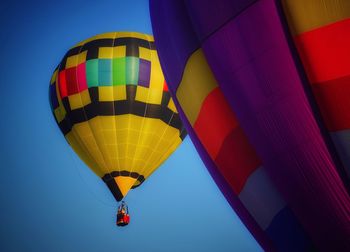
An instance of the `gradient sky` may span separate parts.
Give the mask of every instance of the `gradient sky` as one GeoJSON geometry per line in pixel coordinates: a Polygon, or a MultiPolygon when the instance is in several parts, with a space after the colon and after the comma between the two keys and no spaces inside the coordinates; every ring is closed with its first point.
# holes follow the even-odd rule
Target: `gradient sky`
{"type": "Polygon", "coordinates": [[[2,134],[0,144],[0,251],[146,251],[216,251],[261,251],[260,247],[235,214],[209,175],[188,137],[175,153],[139,188],[130,192],[126,199],[131,211],[131,224],[123,229],[115,226],[116,203],[104,183],[83,164],[68,145],[54,121],[48,101],[48,86],[52,72],[67,50],[76,43],[97,34],[112,31],[136,31],[152,34],[147,1],[70,1],[27,1],[0,2],[0,88],[0,129],[2,134]]]}

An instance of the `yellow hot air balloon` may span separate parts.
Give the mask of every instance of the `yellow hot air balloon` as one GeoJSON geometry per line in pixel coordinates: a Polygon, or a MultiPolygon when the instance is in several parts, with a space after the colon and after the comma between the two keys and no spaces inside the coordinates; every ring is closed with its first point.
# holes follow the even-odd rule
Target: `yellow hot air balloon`
{"type": "Polygon", "coordinates": [[[52,110],[58,125],[69,144],[79,156],[107,185],[117,201],[122,200],[130,190],[142,184],[169,156],[179,145],[186,134],[165,83],[152,36],[133,32],[113,32],[95,36],[76,45],[68,51],[55,71],[50,82],[50,101],[52,110]]]}

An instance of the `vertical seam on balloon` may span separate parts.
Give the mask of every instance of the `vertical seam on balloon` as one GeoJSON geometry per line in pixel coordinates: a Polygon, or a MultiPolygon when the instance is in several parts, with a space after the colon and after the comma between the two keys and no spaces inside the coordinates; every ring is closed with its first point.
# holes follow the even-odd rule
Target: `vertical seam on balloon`
{"type": "MultiPolygon", "coordinates": [[[[154,154],[156,149],[162,140],[165,133],[169,127],[171,125],[169,125],[171,121],[172,120],[175,113],[176,112],[172,111],[172,115],[169,120],[167,124],[166,128],[163,132],[162,136],[160,137],[158,142],[154,148],[152,152],[148,157],[143,168],[139,174],[141,175],[147,167],[148,163],[149,165],[149,160],[151,160],[151,158],[154,154]]],[[[156,164],[158,164],[160,161],[164,156],[164,155],[168,153],[166,151],[158,160],[156,164]]],[[[153,52],[154,54],[158,51],[152,52],[154,51],[151,51],[151,55],[153,52]]],[[[177,133],[174,137],[174,138],[178,137],[177,133]]],[[[170,145],[171,147],[171,143],[170,141],[170,145]]],[[[154,168],[153,171],[155,170],[154,168]]],[[[160,62],[159,63],[160,65],[160,62]]],[[[163,73],[162,74],[163,76],[163,73]]]]}
{"type": "MultiPolygon", "coordinates": [[[[128,156],[129,144],[130,146],[129,141],[130,135],[133,130],[130,129],[131,120],[131,116],[132,117],[130,113],[127,114],[128,118],[127,130],[126,145],[125,156],[125,160],[126,162],[129,158],[128,156]]],[[[127,91],[127,86],[129,86],[127,82],[128,76],[128,70],[127,65],[128,67],[127,60],[127,56],[125,51],[125,70],[124,75],[125,73],[125,88],[127,91]]],[[[134,105],[132,100],[130,98],[130,102],[129,107],[134,105]]],[[[137,86],[136,84],[135,91],[135,96],[136,98],[137,86]]],[[[123,170],[127,170],[127,167],[123,167],[123,170]]],[[[130,171],[129,176],[131,173],[130,171]]],[[[130,32],[131,34],[133,33],[131,32],[130,32]]],[[[132,85],[133,84],[129,85],[132,86],[132,85]]],[[[126,44],[125,47],[127,46],[126,44]]],[[[131,55],[130,57],[132,57],[131,55]]],[[[128,97],[127,98],[128,100],[128,97]]]]}
{"type": "MultiPolygon", "coordinates": [[[[193,23],[191,19],[189,17],[192,26],[192,30],[194,30],[196,37],[201,45],[208,39],[218,31],[221,29],[234,19],[241,15],[241,14],[247,10],[252,6],[258,2],[258,0],[255,0],[243,8],[237,13],[236,13],[232,16],[229,17],[224,23],[220,25],[215,29],[211,32],[205,36],[200,40],[196,32],[193,28],[193,23]]],[[[187,16],[189,13],[188,8],[186,2],[185,4],[187,12],[187,16]]]]}
{"type": "MultiPolygon", "coordinates": [[[[172,153],[176,150],[177,146],[176,140],[179,136],[176,134],[172,139],[169,144],[167,149],[170,150],[174,147],[174,148],[170,153],[168,152],[163,153],[157,161],[156,163],[155,161],[156,167],[159,167],[162,163],[166,161],[167,160],[163,158],[167,155],[171,156],[169,155],[172,153]],[[160,161],[163,160],[163,162],[160,161]]],[[[154,169],[147,173],[146,173],[142,175],[146,178],[145,179],[153,173],[156,169],[154,169]]],[[[184,129],[183,127],[181,131],[180,130],[180,135],[181,135],[184,129]]],[[[180,144],[182,141],[181,139],[181,141],[180,144]]],[[[175,112],[174,114],[176,114],[175,112]]],[[[169,124],[168,125],[169,127],[169,124]]]]}
{"type": "MultiPolygon", "coordinates": [[[[112,68],[111,73],[112,85],[113,107],[113,114],[117,114],[115,112],[115,105],[114,88],[114,81],[113,77],[114,71],[113,73],[114,57],[114,44],[117,36],[117,32],[115,32],[114,35],[112,47],[112,55],[111,66],[112,68]]],[[[118,136],[117,129],[117,115],[113,116],[113,120],[115,133],[116,143],[115,150],[117,157],[116,157],[118,165],[117,170],[120,171],[121,171],[120,161],[119,156],[118,143],[118,139],[117,134],[118,136]]],[[[115,87],[118,87],[117,84],[115,87]]]]}
{"type": "Polygon", "coordinates": [[[156,152],[156,148],[159,146],[160,142],[162,142],[163,137],[166,131],[169,127],[169,124],[173,117],[174,113],[174,111],[172,115],[173,116],[171,116],[167,125],[165,128],[165,129],[162,134],[159,138],[159,139],[157,143],[154,147],[152,152],[150,154],[146,160],[143,168],[140,173],[141,175],[144,172],[148,165],[150,160],[151,160],[151,158],[154,154],[156,152]]]}
{"type": "MultiPolygon", "coordinates": [[[[138,138],[137,143],[135,147],[135,154],[133,155],[136,155],[137,151],[137,147],[140,139],[141,138],[142,130],[144,126],[145,118],[148,107],[148,105],[151,89],[151,83],[149,83],[149,89],[148,87],[147,99],[145,104],[145,108],[140,129],[138,138]]],[[[130,176],[133,170],[132,168],[135,161],[135,157],[132,160],[131,168],[130,171],[129,176],[130,176]]],[[[145,36],[150,48],[151,48],[149,40],[149,38],[147,38],[147,35],[145,36]]],[[[151,76],[152,62],[152,57],[150,60],[151,67],[150,68],[150,74],[151,76]]],[[[149,50],[150,54],[152,54],[152,50],[151,49],[149,50]]],[[[140,173],[138,173],[139,175],[136,180],[135,182],[136,182],[140,175],[140,173]]],[[[150,75],[150,80],[149,82],[151,81],[151,77],[150,75]]],[[[136,98],[136,93],[135,95],[135,100],[136,98]]],[[[139,56],[139,60],[140,62],[140,58],[139,56]]],[[[139,68],[140,70],[140,65],[139,68]]],[[[137,90],[136,91],[137,93],[137,90]]]]}
{"type": "MultiPolygon", "coordinates": [[[[127,119],[128,121],[126,130],[127,130],[125,154],[125,163],[127,163],[128,157],[129,144],[129,140],[131,132],[130,126],[131,122],[131,114],[129,113],[127,114],[126,114],[128,118],[127,119]]],[[[127,57],[125,53],[125,70],[124,75],[125,73],[125,88],[127,91],[127,85],[128,87],[127,80],[127,57]]],[[[130,106],[133,106],[132,101],[130,98],[129,109],[130,111],[130,106]]],[[[122,170],[127,170],[127,167],[123,167],[122,170]]],[[[129,97],[125,97],[128,99],[129,99],[129,97]]],[[[135,90],[135,94],[136,92],[137,90],[135,90]]],[[[135,88],[137,89],[137,87],[135,88]]]]}
{"type": "MultiPolygon", "coordinates": [[[[144,113],[144,117],[145,117],[146,112],[148,107],[149,95],[151,91],[151,85],[152,63],[152,55],[153,51],[151,50],[150,41],[148,40],[152,39],[146,35],[147,39],[150,48],[149,52],[150,52],[151,59],[150,57],[150,76],[148,92],[146,103],[145,111],[144,113]]],[[[145,160],[143,164],[144,166],[140,171],[138,174],[138,178],[137,176],[135,183],[137,182],[140,176],[142,176],[142,174],[146,166],[147,162],[145,160]]],[[[143,121],[144,119],[143,117],[143,121]]],[[[143,128],[143,125],[142,126],[143,128]]]]}

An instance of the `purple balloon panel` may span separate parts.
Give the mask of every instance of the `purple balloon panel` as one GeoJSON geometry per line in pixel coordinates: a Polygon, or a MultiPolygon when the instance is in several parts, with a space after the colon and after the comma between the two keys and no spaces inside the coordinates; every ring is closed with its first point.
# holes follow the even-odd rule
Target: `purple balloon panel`
{"type": "Polygon", "coordinates": [[[208,61],[225,95],[238,118],[250,141],[256,149],[271,177],[282,193],[294,212],[321,249],[336,251],[341,251],[350,248],[350,203],[348,195],[337,172],[305,94],[302,83],[283,31],[274,0],[260,0],[227,23],[205,40],[202,46],[208,61]]]}

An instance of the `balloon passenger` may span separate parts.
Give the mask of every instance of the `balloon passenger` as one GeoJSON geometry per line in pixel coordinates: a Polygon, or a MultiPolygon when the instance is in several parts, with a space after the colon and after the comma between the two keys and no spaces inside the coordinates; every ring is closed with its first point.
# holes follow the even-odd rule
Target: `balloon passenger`
{"type": "Polygon", "coordinates": [[[123,201],[121,201],[123,202],[119,205],[117,215],[117,220],[116,224],[119,226],[125,226],[129,224],[130,220],[130,218],[127,204],[123,201]]]}

